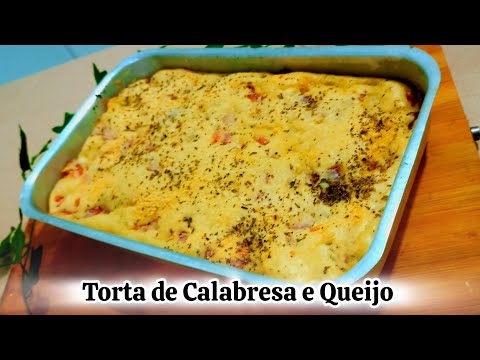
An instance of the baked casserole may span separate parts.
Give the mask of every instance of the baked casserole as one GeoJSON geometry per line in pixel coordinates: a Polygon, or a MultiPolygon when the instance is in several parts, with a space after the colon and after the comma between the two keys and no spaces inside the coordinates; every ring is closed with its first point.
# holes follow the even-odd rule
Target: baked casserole
{"type": "Polygon", "coordinates": [[[247,72],[224,74],[194,72],[183,69],[163,69],[149,78],[136,81],[108,101],[107,109],[97,120],[78,157],[68,162],[50,195],[49,212],[53,215],[90,227],[160,247],[287,281],[305,283],[337,278],[353,267],[366,253],[374,236],[419,110],[421,100],[417,92],[405,84],[394,80],[297,72],[278,74],[247,72]]]}

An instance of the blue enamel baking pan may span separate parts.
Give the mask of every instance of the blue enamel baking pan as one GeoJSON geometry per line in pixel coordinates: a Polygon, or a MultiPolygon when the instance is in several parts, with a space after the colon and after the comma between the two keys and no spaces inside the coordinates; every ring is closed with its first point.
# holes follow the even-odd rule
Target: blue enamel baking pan
{"type": "Polygon", "coordinates": [[[437,64],[432,57],[423,51],[409,46],[321,46],[315,47],[265,48],[223,48],[181,49],[169,48],[148,50],[136,53],[123,61],[113,70],[109,72],[80,107],[71,121],[39,161],[25,182],[20,198],[22,212],[29,217],[78,234],[129,250],[219,275],[239,279],[251,283],[284,283],[279,280],[153,246],[77,224],[48,214],[48,197],[60,175],[60,171],[68,160],[76,156],[92,130],[95,120],[106,110],[106,101],[135,80],[150,76],[162,68],[187,68],[195,71],[212,72],[264,71],[269,72],[302,71],[389,78],[401,80],[418,87],[424,94],[424,100],[409,143],[405,152],[375,236],[367,253],[354,267],[335,281],[348,284],[366,277],[374,277],[379,275],[395,236],[409,192],[426,144],[426,135],[429,123],[429,115],[440,81],[440,72],[437,64]]]}

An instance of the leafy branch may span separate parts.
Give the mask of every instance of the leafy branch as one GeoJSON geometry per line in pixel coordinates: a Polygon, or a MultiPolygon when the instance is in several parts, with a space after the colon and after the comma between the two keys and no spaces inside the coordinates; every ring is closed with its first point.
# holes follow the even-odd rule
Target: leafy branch
{"type": "MultiPolygon", "coordinates": [[[[26,235],[22,228],[23,222],[23,213],[19,207],[19,221],[16,227],[10,227],[10,231],[6,237],[0,242],[0,268],[18,264],[20,265],[22,272],[22,295],[28,314],[32,313],[27,300],[31,295],[33,286],[39,281],[39,271],[41,263],[43,251],[43,245],[32,249],[32,243],[33,223],[28,243],[26,245],[26,235]],[[26,265],[30,255],[30,267],[27,271],[26,265]]],[[[52,139],[49,139],[42,147],[39,152],[34,155],[30,158],[28,151],[28,145],[27,136],[23,128],[19,125],[20,144],[19,155],[19,163],[23,180],[26,179],[27,173],[31,171],[39,157],[49,149],[52,139]]],[[[65,112],[63,124],[52,128],[52,131],[58,134],[62,131],[72,118],[73,114],[65,112]]]]}
{"type": "MultiPolygon", "coordinates": [[[[20,263],[22,259],[22,254],[25,247],[25,233],[22,228],[23,222],[23,213],[19,207],[19,221],[16,227],[11,226],[8,234],[0,243],[0,267],[4,267],[20,263]]],[[[30,172],[40,155],[47,151],[53,139],[49,139],[43,146],[38,153],[30,158],[28,152],[28,145],[26,133],[19,124],[20,145],[19,154],[19,163],[21,171],[22,179],[25,180],[28,172],[30,172]]]]}
{"type": "MultiPolygon", "coordinates": [[[[25,244],[26,238],[24,230],[22,229],[23,221],[23,213],[19,207],[19,222],[16,227],[11,226],[9,234],[0,242],[0,268],[10,266],[16,264],[20,264],[22,271],[22,296],[28,312],[31,313],[27,298],[31,296],[33,287],[39,280],[39,271],[41,263],[43,251],[43,245],[33,249],[31,248],[34,223],[32,226],[28,244],[25,244]],[[26,264],[30,254],[30,269],[27,271],[26,264]],[[25,247],[27,247],[26,251],[24,252],[25,247]]],[[[28,151],[28,145],[27,136],[23,128],[19,125],[20,142],[19,157],[19,162],[22,179],[25,180],[29,172],[31,172],[38,158],[49,149],[52,139],[48,140],[37,153],[30,158],[28,151]]],[[[51,129],[55,134],[60,134],[73,118],[74,114],[65,112],[64,117],[63,124],[55,126],[51,129]]],[[[98,86],[107,73],[107,71],[100,71],[94,62],[93,65],[93,75],[98,86]]]]}
{"type": "MultiPolygon", "coordinates": [[[[27,270],[25,265],[31,249],[31,235],[30,240],[26,245],[26,235],[22,228],[23,222],[23,213],[19,207],[19,221],[16,227],[11,226],[8,234],[0,243],[0,268],[18,264],[20,264],[22,271],[22,294],[28,311],[31,312],[26,298],[31,294],[32,288],[38,281],[38,274],[42,256],[42,246],[36,248],[31,251],[30,264],[30,270],[27,270]],[[23,253],[26,246],[27,250],[23,253]]],[[[42,147],[38,153],[30,157],[28,151],[28,145],[27,136],[23,128],[19,125],[20,144],[19,155],[19,163],[21,171],[22,179],[25,180],[27,175],[31,171],[39,157],[49,149],[52,139],[49,139],[42,147]]],[[[64,113],[64,123],[51,129],[54,133],[60,133],[70,121],[74,115],[70,113],[64,113]]]]}

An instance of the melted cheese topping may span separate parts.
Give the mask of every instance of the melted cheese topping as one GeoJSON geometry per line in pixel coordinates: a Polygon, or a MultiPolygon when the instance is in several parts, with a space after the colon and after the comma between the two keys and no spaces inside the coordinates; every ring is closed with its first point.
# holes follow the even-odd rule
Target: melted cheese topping
{"type": "Polygon", "coordinates": [[[364,256],[374,236],[420,106],[418,96],[405,84],[389,80],[296,72],[278,75],[263,73],[205,74],[180,69],[160,70],[150,78],[137,81],[108,101],[108,109],[96,122],[93,133],[86,141],[78,157],[67,164],[50,196],[50,213],[80,224],[160,247],[222,263],[282,280],[304,283],[336,278],[350,269],[364,256]]]}

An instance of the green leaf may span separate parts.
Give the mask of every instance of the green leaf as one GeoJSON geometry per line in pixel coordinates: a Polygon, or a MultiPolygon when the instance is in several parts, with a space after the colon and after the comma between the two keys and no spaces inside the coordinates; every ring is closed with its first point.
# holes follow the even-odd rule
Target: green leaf
{"type": "Polygon", "coordinates": [[[22,255],[23,250],[25,243],[25,234],[21,227],[22,226],[21,222],[16,229],[11,239],[11,247],[13,251],[15,256],[14,261],[16,263],[20,262],[22,255]]]}
{"type": "Polygon", "coordinates": [[[163,45],[158,48],[165,48],[169,45],[163,45]]]}
{"type": "Polygon", "coordinates": [[[33,156],[30,162],[31,166],[33,166],[37,158],[42,154],[48,150],[50,143],[51,145],[52,139],[51,139],[47,141],[47,142],[37,154],[33,156]]]}
{"type": "Polygon", "coordinates": [[[284,45],[285,48],[290,47],[295,47],[295,45],[284,45]]]}
{"type": "Polygon", "coordinates": [[[26,177],[25,173],[31,169],[28,153],[26,135],[20,125],[19,124],[20,134],[20,139],[21,143],[19,155],[19,159],[20,167],[22,171],[22,177],[25,181],[26,177]]]}
{"type": "Polygon", "coordinates": [[[222,48],[226,45],[206,45],[205,49],[206,48],[222,48]]]}
{"type": "Polygon", "coordinates": [[[94,62],[93,64],[93,68],[94,76],[97,86],[107,74],[107,71],[99,71],[99,70],[94,62]]]}
{"type": "Polygon", "coordinates": [[[1,241],[3,242],[0,242],[0,256],[3,256],[8,253],[11,247],[11,238],[15,230],[15,228],[13,227],[11,227],[10,231],[6,238],[1,241]]]}
{"type": "Polygon", "coordinates": [[[58,134],[66,127],[71,120],[73,118],[74,114],[66,112],[64,114],[64,121],[63,125],[59,126],[54,126],[56,127],[52,128],[52,131],[58,134]]]}

